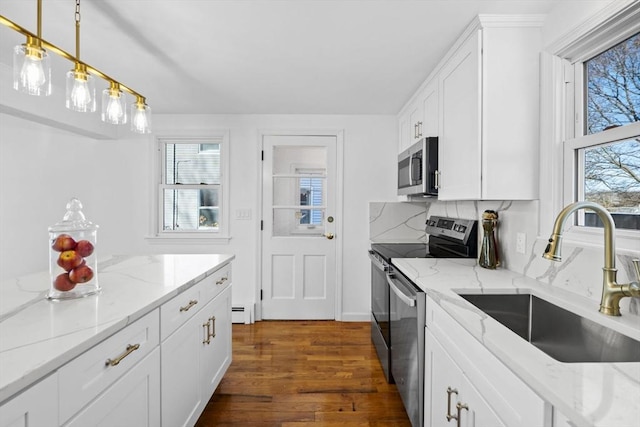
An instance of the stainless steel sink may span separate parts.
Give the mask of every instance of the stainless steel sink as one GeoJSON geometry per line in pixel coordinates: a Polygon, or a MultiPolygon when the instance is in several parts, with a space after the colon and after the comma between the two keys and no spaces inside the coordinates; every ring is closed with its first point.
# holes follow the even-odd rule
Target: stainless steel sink
{"type": "Polygon", "coordinates": [[[466,300],[557,361],[572,363],[589,362],[640,362],[640,342],[609,328],[571,312],[531,294],[459,294],[466,300]]]}

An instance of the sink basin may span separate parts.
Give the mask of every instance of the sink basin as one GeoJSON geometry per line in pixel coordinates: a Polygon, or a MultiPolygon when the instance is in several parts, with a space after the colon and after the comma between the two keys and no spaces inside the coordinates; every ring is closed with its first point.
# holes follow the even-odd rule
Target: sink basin
{"type": "Polygon", "coordinates": [[[460,294],[460,296],[557,361],[572,363],[589,362],[640,362],[640,342],[607,327],[562,308],[545,300],[529,294],[460,294]]]}

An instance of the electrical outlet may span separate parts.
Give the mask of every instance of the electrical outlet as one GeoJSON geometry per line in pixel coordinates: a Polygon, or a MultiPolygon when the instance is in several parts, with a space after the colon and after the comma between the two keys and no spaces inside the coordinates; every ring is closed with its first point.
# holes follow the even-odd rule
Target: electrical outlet
{"type": "Polygon", "coordinates": [[[524,233],[518,232],[516,235],[516,252],[521,254],[525,254],[526,250],[526,234],[524,233]]]}

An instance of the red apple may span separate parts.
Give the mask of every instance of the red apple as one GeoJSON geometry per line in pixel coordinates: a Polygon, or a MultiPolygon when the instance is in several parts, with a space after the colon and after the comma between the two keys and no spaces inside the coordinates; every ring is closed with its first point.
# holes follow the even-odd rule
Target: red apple
{"type": "Polygon", "coordinates": [[[61,252],[72,250],[76,247],[76,242],[70,235],[66,234],[60,234],[54,241],[52,245],[52,249],[56,251],[61,252]]]}
{"type": "Polygon", "coordinates": [[[68,250],[61,253],[58,258],[57,264],[66,271],[69,271],[78,266],[82,264],[83,259],[76,251],[72,250],[68,250]]]}
{"type": "Polygon", "coordinates": [[[85,283],[91,280],[94,274],[92,270],[88,265],[82,265],[75,268],[69,272],[69,278],[72,282],[77,283],[85,283]]]}
{"type": "Polygon", "coordinates": [[[91,255],[92,254],[94,250],[94,246],[93,245],[90,241],[86,240],[79,240],[76,245],[75,250],[79,255],[83,257],[87,257],[91,255]]]}
{"type": "Polygon", "coordinates": [[[68,273],[62,273],[57,276],[54,282],[54,288],[59,291],[69,291],[73,289],[76,285],[73,281],[71,281],[68,273]]]}

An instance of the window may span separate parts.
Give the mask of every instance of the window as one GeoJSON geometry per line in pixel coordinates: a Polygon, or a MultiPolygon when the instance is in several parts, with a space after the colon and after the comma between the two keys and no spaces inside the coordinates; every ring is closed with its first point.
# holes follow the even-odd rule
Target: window
{"type": "Polygon", "coordinates": [[[324,210],[324,193],[325,171],[318,169],[311,170],[303,169],[298,169],[295,173],[309,175],[298,179],[299,198],[300,206],[308,206],[317,208],[315,209],[301,209],[299,216],[299,225],[307,227],[322,226],[324,210]],[[317,177],[312,176],[317,174],[317,177]]]}
{"type": "Polygon", "coordinates": [[[158,138],[161,178],[158,191],[158,235],[166,237],[174,236],[196,235],[213,237],[226,234],[224,192],[224,152],[226,135],[212,137],[158,138]]]}
{"type": "MultiPolygon", "coordinates": [[[[575,62],[573,66],[575,74],[573,91],[575,98],[576,121],[573,138],[568,139],[565,144],[565,201],[586,200],[602,204],[611,214],[618,230],[640,230],[640,32],[600,52],[585,60],[575,62]]],[[[586,227],[602,227],[602,223],[595,213],[587,211],[578,215],[578,225],[586,227]]]]}

